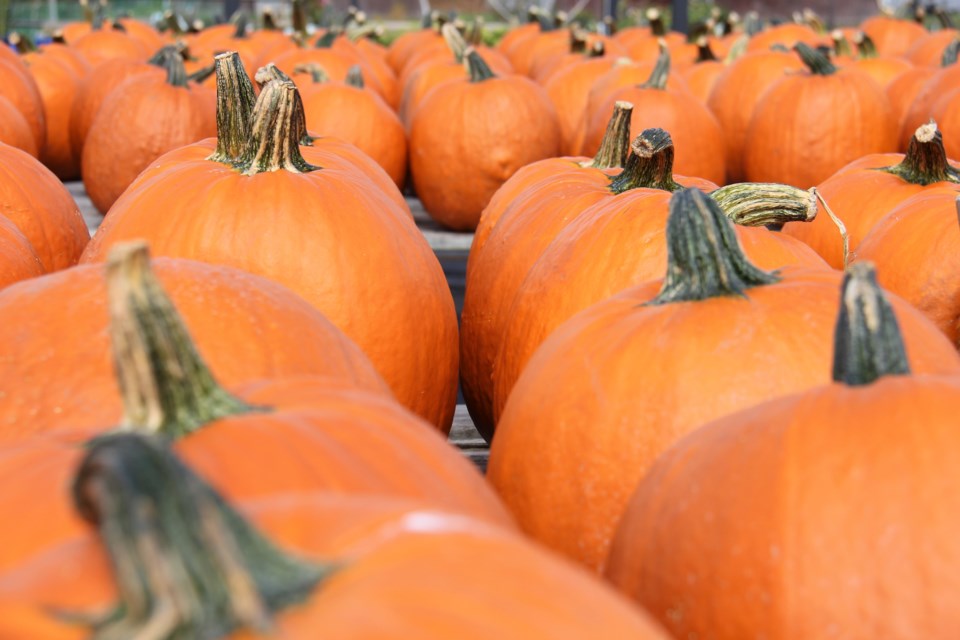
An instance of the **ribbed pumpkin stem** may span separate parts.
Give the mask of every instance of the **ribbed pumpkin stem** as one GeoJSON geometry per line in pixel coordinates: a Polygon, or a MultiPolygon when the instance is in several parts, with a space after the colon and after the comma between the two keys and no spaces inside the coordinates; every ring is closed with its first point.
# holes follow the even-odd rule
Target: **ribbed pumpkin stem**
{"type": "Polygon", "coordinates": [[[630,148],[630,127],[633,108],[633,104],[625,101],[616,101],[613,112],[599,149],[593,159],[586,166],[602,169],[621,167],[626,163],[630,148]]]}
{"type": "Polygon", "coordinates": [[[873,59],[878,57],[879,55],[874,42],[864,31],[858,31],[854,41],[857,46],[859,59],[873,59]]]}
{"type": "Polygon", "coordinates": [[[174,48],[164,48],[162,57],[159,65],[166,71],[166,82],[175,87],[188,87],[188,78],[182,55],[174,48]]]}
{"type": "Polygon", "coordinates": [[[664,90],[668,84],[671,63],[671,59],[669,50],[665,42],[661,40],[659,44],[660,53],[650,76],[646,82],[641,85],[642,88],[664,90]]]}
{"type": "Polygon", "coordinates": [[[960,183],[960,173],[949,164],[943,142],[943,137],[935,122],[931,122],[917,129],[909,144],[907,152],[901,162],[897,165],[879,170],[894,174],[909,183],[924,186],[939,182],[947,182],[960,183]]]}
{"type": "Polygon", "coordinates": [[[300,74],[302,73],[309,74],[314,83],[324,83],[329,82],[330,78],[327,72],[320,64],[314,63],[306,63],[308,64],[297,65],[294,69],[294,74],[300,74]]]}
{"type": "Polygon", "coordinates": [[[804,43],[798,43],[793,47],[813,75],[831,75],[837,72],[837,68],[832,63],[826,55],[804,43]]]}
{"type": "Polygon", "coordinates": [[[631,144],[632,155],[627,158],[623,172],[610,184],[610,190],[614,193],[619,194],[632,189],[641,188],[659,189],[672,192],[683,188],[673,180],[674,147],[669,133],[662,129],[652,128],[642,132],[631,144]]]}
{"type": "Polygon", "coordinates": [[[666,35],[667,31],[663,18],[662,12],[656,8],[651,8],[646,11],[646,17],[653,35],[659,37],[666,35]]]}
{"type": "Polygon", "coordinates": [[[202,83],[210,77],[214,75],[216,71],[216,62],[206,67],[201,68],[194,72],[188,75],[188,81],[195,83],[202,83]]]}
{"type": "Polygon", "coordinates": [[[587,34],[581,30],[576,28],[571,28],[569,31],[569,47],[570,53],[581,54],[585,53],[587,50],[588,41],[587,34]]]}
{"type": "Polygon", "coordinates": [[[476,83],[491,79],[496,77],[488,65],[473,47],[468,47],[465,51],[464,58],[464,62],[467,68],[470,82],[476,83]]]}
{"type": "Polygon", "coordinates": [[[318,48],[324,49],[332,47],[332,46],[339,34],[336,30],[331,29],[318,39],[315,46],[318,48]]]}
{"type": "Polygon", "coordinates": [[[217,81],[217,150],[207,159],[226,164],[232,164],[243,154],[250,137],[251,117],[256,100],[256,95],[250,79],[247,75],[237,52],[229,52],[215,56],[215,62],[217,81]]]}
{"type": "Polygon", "coordinates": [[[749,288],[776,283],[781,280],[776,274],[763,271],[749,262],[739,244],[733,225],[714,201],[695,188],[677,191],[671,198],[667,229],[668,263],[666,276],[659,295],[648,304],[655,305],[694,301],[723,296],[743,296],[749,288]]]}
{"type": "Polygon", "coordinates": [[[361,69],[359,65],[353,65],[349,69],[345,79],[346,84],[353,87],[363,89],[365,85],[361,69]]]}
{"type": "Polygon", "coordinates": [[[817,216],[817,201],[815,192],[794,187],[789,185],[772,183],[739,183],[722,187],[710,193],[709,197],[718,204],[728,219],[741,226],[770,226],[779,227],[789,222],[810,222],[817,216]]]}
{"type": "MultiPolygon", "coordinates": [[[[294,97],[294,107],[293,112],[294,126],[299,135],[300,145],[305,146],[312,146],[315,138],[310,135],[307,129],[305,117],[305,109],[299,91],[296,91],[294,97]]],[[[290,84],[294,84],[291,78],[272,63],[268,63],[267,65],[259,69],[255,75],[254,80],[261,91],[265,85],[272,81],[277,81],[290,84]]]]}
{"type": "Polygon", "coordinates": [[[842,31],[838,29],[831,32],[831,38],[833,42],[833,51],[835,56],[844,56],[853,57],[853,51],[848,40],[842,31]]]}
{"type": "Polygon", "coordinates": [[[464,56],[468,46],[468,44],[458,29],[453,24],[446,24],[441,28],[441,33],[448,47],[453,54],[455,60],[458,64],[463,63],[464,56]]]}
{"type": "Polygon", "coordinates": [[[877,282],[875,267],[869,263],[856,263],[847,269],[842,288],[840,310],[835,330],[833,380],[851,386],[869,385],[885,375],[908,375],[910,371],[906,350],[896,317],[883,291],[877,282]]]}
{"type": "Polygon", "coordinates": [[[137,434],[112,434],[91,441],[75,475],[72,488],[73,503],[79,515],[95,527],[112,566],[120,599],[113,611],[94,624],[93,640],[136,638],[140,640],[222,638],[244,628],[259,634],[272,632],[274,613],[307,599],[321,581],[332,572],[332,568],[308,563],[281,551],[173,454],[165,440],[137,434]]]}
{"type": "Polygon", "coordinates": [[[304,115],[298,91],[292,81],[272,80],[263,85],[253,112],[251,136],[243,157],[234,165],[245,175],[284,170],[299,173],[304,173],[320,169],[304,161],[299,149],[299,143],[306,133],[304,115]]]}
{"type": "Polygon", "coordinates": [[[951,41],[944,51],[941,58],[941,66],[946,67],[956,64],[960,55],[960,36],[951,41]]]}
{"type": "Polygon", "coordinates": [[[124,407],[123,428],[175,438],[191,433],[209,422],[228,416],[251,412],[252,408],[220,387],[197,351],[179,315],[151,269],[148,249],[143,241],[118,244],[111,252],[106,267],[107,290],[111,320],[110,334],[116,372],[124,407]]]}

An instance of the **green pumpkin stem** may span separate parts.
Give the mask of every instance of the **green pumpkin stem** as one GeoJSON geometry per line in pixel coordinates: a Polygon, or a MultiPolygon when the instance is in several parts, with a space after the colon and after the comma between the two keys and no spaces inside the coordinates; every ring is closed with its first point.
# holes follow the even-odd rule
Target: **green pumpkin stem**
{"type": "Polygon", "coordinates": [[[268,8],[263,10],[261,15],[262,31],[279,31],[279,27],[276,22],[276,19],[271,9],[268,8]]]}
{"type": "Polygon", "coordinates": [[[605,56],[606,52],[606,47],[605,43],[601,40],[595,40],[591,45],[584,55],[588,58],[599,58],[605,56]]]}
{"type": "Polygon", "coordinates": [[[864,31],[858,31],[855,36],[854,43],[856,44],[858,53],[859,59],[873,59],[878,57],[879,55],[874,42],[864,31]]]}
{"type": "Polygon", "coordinates": [[[748,289],[780,282],[780,277],[775,273],[765,272],[750,263],[740,246],[733,226],[717,203],[696,188],[677,191],[671,198],[667,226],[668,266],[661,290],[657,297],[648,304],[657,305],[703,300],[723,296],[744,296],[748,289]]]}
{"type": "Polygon", "coordinates": [[[614,106],[613,113],[609,121],[599,149],[594,158],[583,166],[604,169],[623,167],[627,160],[630,149],[630,127],[633,108],[633,104],[625,101],[617,101],[614,106]]]}
{"type": "Polygon", "coordinates": [[[353,65],[349,69],[345,79],[346,84],[353,87],[363,89],[365,85],[362,71],[359,65],[353,65]]]}
{"type": "Polygon", "coordinates": [[[588,39],[587,34],[578,28],[571,28],[569,31],[569,49],[570,53],[578,54],[582,54],[587,51],[588,39]]]}
{"type": "Polygon", "coordinates": [[[960,183],[960,173],[949,164],[943,142],[943,137],[935,122],[931,121],[917,129],[909,144],[907,152],[901,162],[896,166],[878,169],[897,176],[909,183],[924,186],[939,182],[960,183]]]}
{"type": "Polygon", "coordinates": [[[111,251],[106,267],[107,290],[111,322],[110,333],[115,369],[124,405],[122,428],[145,433],[158,433],[170,438],[177,438],[193,432],[210,422],[229,416],[252,412],[252,408],[220,387],[197,351],[182,320],[151,269],[148,249],[143,241],[119,244],[111,251]]]}
{"type": "Polygon", "coordinates": [[[815,192],[783,184],[769,183],[738,183],[724,186],[708,194],[720,207],[728,219],[738,225],[758,227],[763,226],[780,227],[788,222],[810,222],[817,216],[817,200],[815,192]]]}
{"type": "Polygon", "coordinates": [[[235,51],[216,55],[215,61],[217,88],[217,146],[215,152],[207,158],[213,161],[232,165],[243,153],[250,138],[251,124],[251,117],[256,100],[256,95],[251,81],[243,67],[239,54],[235,51]]]}
{"type": "Polygon", "coordinates": [[[201,68],[194,72],[188,75],[188,82],[201,83],[214,75],[216,71],[216,63],[211,64],[211,65],[201,68]]]}
{"type": "Polygon", "coordinates": [[[294,74],[309,74],[314,83],[325,83],[330,81],[329,75],[322,65],[315,63],[306,63],[308,64],[297,65],[294,69],[294,74]]]}
{"type": "Polygon", "coordinates": [[[241,11],[236,14],[233,23],[235,27],[233,35],[233,39],[246,39],[249,23],[249,17],[245,11],[241,11]]]}
{"type": "Polygon", "coordinates": [[[448,47],[453,54],[455,61],[459,64],[463,63],[464,57],[468,44],[458,29],[452,24],[446,24],[441,29],[441,33],[448,47]]]}
{"type": "Polygon", "coordinates": [[[853,57],[853,50],[850,45],[849,41],[841,30],[838,29],[831,32],[831,38],[833,42],[833,52],[835,56],[844,56],[853,57]]]}
{"type": "Polygon", "coordinates": [[[658,9],[653,7],[646,11],[645,16],[649,24],[652,35],[659,37],[666,35],[667,31],[662,12],[658,9]]]}
{"type": "Polygon", "coordinates": [[[332,47],[332,46],[339,34],[336,30],[331,29],[318,39],[315,46],[323,49],[332,47]]]}
{"type": "Polygon", "coordinates": [[[843,282],[839,312],[835,331],[833,373],[833,381],[852,386],[869,385],[885,375],[910,375],[910,369],[905,347],[896,317],[883,291],[877,282],[875,267],[869,263],[856,263],[848,268],[843,282]]]}
{"type": "Polygon", "coordinates": [[[623,171],[610,185],[610,190],[617,195],[636,188],[658,189],[673,192],[682,188],[673,178],[674,146],[669,133],[660,128],[653,128],[643,131],[631,144],[632,155],[627,158],[623,171]]]}
{"type": "Polygon", "coordinates": [[[245,519],[211,487],[175,456],[166,440],[140,434],[111,434],[91,441],[74,476],[71,490],[75,510],[96,529],[112,566],[120,600],[109,613],[94,620],[92,640],[123,639],[225,638],[242,629],[259,634],[272,633],[274,613],[304,601],[336,567],[311,564],[283,551],[245,519]]]}
{"type": "MultiPolygon", "coordinates": [[[[305,108],[298,90],[294,97],[294,125],[299,133],[300,145],[307,146],[312,146],[314,139],[309,133],[307,129],[305,117],[305,108]]],[[[277,81],[294,84],[292,79],[272,63],[268,63],[267,65],[259,69],[255,75],[254,79],[258,86],[261,90],[268,83],[272,81],[277,81]]]]}
{"type": "Polygon", "coordinates": [[[299,150],[300,141],[307,135],[302,102],[296,87],[292,81],[272,80],[263,85],[253,112],[251,135],[243,156],[234,166],[245,175],[254,175],[260,173],[282,170],[298,173],[305,173],[319,169],[305,161],[299,150]]]}
{"type": "Polygon", "coordinates": [[[469,76],[469,81],[473,83],[480,82],[495,78],[496,76],[485,61],[473,47],[467,47],[464,54],[464,60],[469,76]]]}
{"type": "Polygon", "coordinates": [[[795,45],[794,49],[813,75],[831,75],[837,72],[837,68],[829,59],[826,55],[814,48],[802,42],[795,45]]]}
{"type": "Polygon", "coordinates": [[[718,59],[710,46],[709,39],[705,36],[700,36],[696,42],[698,49],[698,55],[696,61],[698,63],[713,61],[717,61],[718,59]]]}
{"type": "Polygon", "coordinates": [[[941,59],[941,67],[947,67],[956,64],[960,55],[960,37],[953,40],[948,44],[943,53],[941,59]]]}
{"type": "Polygon", "coordinates": [[[179,51],[172,47],[169,48],[165,47],[162,51],[162,56],[158,65],[166,71],[166,82],[172,86],[177,87],[188,87],[188,76],[184,64],[183,58],[179,51]]]}
{"type": "Polygon", "coordinates": [[[641,85],[642,88],[663,90],[666,88],[669,78],[671,63],[671,58],[669,50],[665,42],[662,39],[659,44],[660,53],[656,62],[653,70],[647,81],[641,85]]]}

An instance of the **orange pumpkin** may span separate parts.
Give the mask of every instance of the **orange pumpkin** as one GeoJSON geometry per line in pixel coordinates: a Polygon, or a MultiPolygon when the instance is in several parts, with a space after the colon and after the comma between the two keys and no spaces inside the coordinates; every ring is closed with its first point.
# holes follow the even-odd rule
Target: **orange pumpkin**
{"type": "Polygon", "coordinates": [[[36,82],[23,62],[17,55],[5,47],[0,47],[0,97],[6,98],[23,115],[30,127],[37,149],[42,149],[46,139],[46,127],[43,100],[36,82]]]}
{"type": "MultiPolygon", "coordinates": [[[[680,437],[708,421],[774,397],[813,388],[829,380],[838,275],[831,271],[787,268],[771,274],[752,266],[739,247],[732,228],[717,205],[692,188],[674,195],[668,225],[669,260],[666,280],[635,287],[579,313],[556,331],[531,360],[510,397],[492,445],[488,476],[526,533],[597,572],[602,568],[617,524],[638,481],[644,477],[656,457],[680,437]],[[801,336],[796,335],[798,313],[804,318],[801,336]],[[576,469],[576,482],[570,482],[570,469],[576,469]]],[[[907,303],[897,300],[895,307],[918,371],[960,373],[960,359],[941,333],[907,303]]]]}
{"type": "MultiPolygon", "coordinates": [[[[941,123],[944,129],[948,131],[960,131],[960,86],[942,96],[934,103],[933,112],[933,120],[941,123]]],[[[955,136],[949,136],[944,141],[945,150],[949,157],[960,158],[960,140],[955,136]]]]}
{"type": "Polygon", "coordinates": [[[924,37],[927,33],[923,26],[911,20],[898,18],[891,15],[882,14],[868,18],[861,23],[861,29],[875,45],[878,52],[887,56],[904,56],[918,40],[924,37]]]}
{"type": "Polygon", "coordinates": [[[591,87],[616,64],[617,60],[608,56],[587,59],[558,71],[545,83],[544,88],[556,110],[561,130],[561,152],[567,155],[578,154],[583,134],[584,122],[588,107],[591,87]]]}
{"type": "Polygon", "coordinates": [[[880,56],[874,44],[862,31],[856,35],[855,42],[857,46],[858,58],[852,65],[858,69],[865,72],[884,88],[888,87],[891,83],[903,74],[914,69],[914,65],[900,57],[889,55],[880,56]]]}
{"type": "Polygon", "coordinates": [[[0,95],[0,142],[20,149],[35,157],[39,155],[35,140],[29,124],[21,112],[6,98],[0,95]]]}
{"type": "Polygon", "coordinates": [[[944,54],[942,69],[927,80],[917,94],[903,119],[902,128],[900,132],[900,142],[901,148],[906,148],[914,131],[934,117],[934,112],[938,102],[949,93],[960,88],[960,64],[958,64],[958,53],[960,53],[960,39],[956,39],[944,54]]]}
{"type": "Polygon", "coordinates": [[[46,126],[45,141],[40,151],[40,160],[62,180],[73,180],[80,176],[80,158],[74,154],[70,144],[69,125],[71,110],[82,79],[67,64],[58,58],[37,54],[28,54],[24,59],[38,87],[42,99],[46,126]]]}
{"type": "Polygon", "coordinates": [[[955,533],[960,521],[955,511],[943,508],[943,499],[960,488],[953,471],[960,463],[955,407],[960,398],[959,378],[921,375],[916,364],[917,352],[897,332],[898,319],[868,269],[856,269],[846,277],[836,334],[832,382],[731,415],[699,428],[665,453],[635,490],[617,533],[605,575],[619,588],[656,615],[675,637],[709,636],[721,640],[755,636],[776,639],[839,635],[856,640],[872,638],[950,637],[960,622],[954,603],[960,595],[952,568],[960,566],[960,550],[955,533]]]}
{"type": "Polygon", "coordinates": [[[790,23],[785,23],[764,30],[752,36],[749,41],[747,47],[747,52],[767,51],[778,45],[791,49],[801,43],[813,47],[824,43],[828,40],[823,37],[806,24],[790,23]]]}
{"type": "Polygon", "coordinates": [[[105,24],[103,28],[95,29],[71,42],[70,46],[82,55],[93,68],[109,59],[122,58],[145,61],[152,49],[148,48],[139,40],[126,34],[124,31],[113,28],[105,24]]]}
{"type": "Polygon", "coordinates": [[[16,226],[5,217],[0,216],[0,289],[19,281],[44,275],[44,269],[31,244],[16,226]]]}
{"type": "Polygon", "coordinates": [[[886,88],[886,94],[891,105],[898,132],[903,130],[905,120],[914,101],[928,80],[939,71],[934,68],[918,66],[906,71],[893,80],[886,88]]]}
{"type": "Polygon", "coordinates": [[[941,66],[943,54],[946,48],[952,44],[960,34],[957,29],[944,29],[937,31],[931,32],[916,40],[906,53],[905,58],[911,61],[914,65],[936,68],[941,66]]]}

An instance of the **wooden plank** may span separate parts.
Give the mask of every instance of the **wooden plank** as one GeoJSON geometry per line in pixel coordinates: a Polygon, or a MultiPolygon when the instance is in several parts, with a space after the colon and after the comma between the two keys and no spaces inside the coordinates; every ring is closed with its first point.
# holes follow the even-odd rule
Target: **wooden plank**
{"type": "Polygon", "coordinates": [[[453,424],[449,438],[450,442],[459,448],[462,454],[475,464],[480,471],[485,473],[489,457],[489,446],[476,429],[464,404],[457,404],[453,424]]]}

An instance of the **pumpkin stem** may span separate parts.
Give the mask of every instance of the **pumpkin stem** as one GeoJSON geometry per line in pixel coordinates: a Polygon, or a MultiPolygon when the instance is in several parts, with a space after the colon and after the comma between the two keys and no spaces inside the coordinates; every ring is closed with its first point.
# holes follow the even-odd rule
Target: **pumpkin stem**
{"type": "Polygon", "coordinates": [[[331,48],[339,34],[336,30],[331,29],[331,30],[327,32],[317,40],[315,47],[323,49],[327,48],[331,48]]]}
{"type": "Polygon", "coordinates": [[[771,226],[778,227],[789,222],[810,222],[817,216],[817,201],[815,192],[794,187],[789,185],[772,183],[741,183],[724,186],[708,194],[720,207],[726,216],[734,223],[743,226],[771,226]]]}
{"type": "Polygon", "coordinates": [[[709,39],[705,36],[700,36],[696,42],[698,49],[698,55],[696,61],[698,63],[713,61],[717,61],[718,59],[710,46],[709,39]]]}
{"type": "Polygon", "coordinates": [[[29,37],[19,33],[20,32],[12,32],[7,39],[8,44],[14,48],[19,54],[24,54],[37,51],[38,49],[33,40],[29,37]]]}
{"type": "Polygon", "coordinates": [[[473,47],[467,47],[464,53],[464,62],[467,68],[470,82],[475,83],[491,79],[496,77],[488,65],[473,47]]]}
{"type": "Polygon", "coordinates": [[[361,69],[359,65],[353,65],[349,69],[345,79],[345,83],[350,86],[363,89],[365,85],[361,69]]]}
{"type": "Polygon", "coordinates": [[[734,228],[716,202],[697,189],[691,188],[675,192],[671,199],[666,231],[668,250],[668,263],[666,275],[660,293],[648,304],[657,305],[701,300],[722,296],[743,296],[748,288],[780,282],[778,274],[763,271],[749,262],[738,242],[734,228]]]}
{"type": "Polygon", "coordinates": [[[576,28],[571,28],[569,31],[569,49],[570,53],[578,54],[582,54],[587,51],[588,39],[587,34],[581,30],[576,28]]]}
{"type": "Polygon", "coordinates": [[[448,47],[454,55],[455,61],[459,64],[463,63],[464,56],[468,45],[466,41],[457,28],[452,24],[446,24],[441,28],[441,33],[448,47]]]}
{"type": "MultiPolygon", "coordinates": [[[[305,108],[298,90],[294,97],[294,110],[293,115],[294,121],[294,125],[299,133],[299,144],[305,146],[312,146],[315,138],[308,133],[305,118],[305,108]]],[[[272,63],[268,63],[267,65],[259,69],[255,75],[254,79],[261,91],[268,82],[275,81],[287,83],[293,83],[292,79],[272,63]]]]}
{"type": "Polygon", "coordinates": [[[826,55],[814,48],[802,42],[797,44],[793,47],[812,74],[817,75],[832,75],[837,71],[837,67],[833,64],[826,55]]]}
{"type": "Polygon", "coordinates": [[[602,20],[604,27],[604,33],[609,36],[613,36],[617,34],[618,29],[616,21],[611,15],[605,15],[602,20]]]}
{"type": "Polygon", "coordinates": [[[304,113],[297,88],[292,81],[272,80],[264,84],[253,111],[251,136],[243,156],[234,166],[245,175],[254,175],[260,173],[285,170],[297,173],[304,173],[320,169],[304,161],[299,149],[299,143],[306,133],[304,113]]]}
{"type": "Polygon", "coordinates": [[[123,429],[160,434],[174,438],[194,432],[205,424],[224,417],[251,412],[252,408],[220,387],[194,346],[179,315],[151,269],[148,249],[145,242],[137,241],[117,245],[110,253],[106,268],[107,289],[111,320],[110,332],[115,368],[124,406],[123,429]]]}
{"type": "Polygon", "coordinates": [[[857,31],[854,41],[857,47],[859,59],[873,59],[878,57],[879,55],[874,42],[864,31],[857,31]]]}
{"type": "Polygon", "coordinates": [[[651,7],[646,11],[645,15],[650,27],[652,35],[659,37],[665,36],[667,32],[662,12],[659,9],[651,7]]]}
{"type": "Polygon", "coordinates": [[[597,58],[605,56],[606,52],[606,47],[605,43],[601,40],[595,40],[591,45],[589,49],[585,54],[587,58],[597,58]]]}
{"type": "Polygon", "coordinates": [[[211,64],[211,65],[201,68],[194,72],[188,75],[188,82],[201,83],[208,79],[208,78],[216,73],[216,63],[211,64]]]}
{"type": "Polygon", "coordinates": [[[943,142],[943,137],[935,122],[931,121],[917,129],[909,144],[907,152],[901,162],[895,166],[879,169],[897,176],[909,183],[924,186],[939,182],[947,182],[960,183],[960,173],[949,164],[943,142]]]}
{"type": "Polygon", "coordinates": [[[169,48],[165,47],[161,52],[161,57],[158,65],[166,71],[166,82],[175,87],[188,87],[188,76],[184,64],[183,58],[179,51],[172,47],[169,48]]]}
{"type": "Polygon", "coordinates": [[[659,43],[659,48],[660,52],[651,75],[646,82],[641,85],[641,88],[665,90],[669,77],[671,62],[671,58],[670,53],[665,41],[661,39],[659,43]]]}
{"type": "Polygon", "coordinates": [[[731,64],[742,57],[746,54],[750,38],[746,35],[742,35],[736,39],[734,43],[730,48],[727,55],[724,60],[727,65],[731,64]]]}
{"type": "Polygon", "coordinates": [[[633,104],[625,101],[617,101],[614,106],[613,113],[609,122],[599,149],[593,159],[583,166],[603,169],[621,167],[626,163],[630,148],[630,125],[633,108],[633,104]]]}
{"type": "Polygon", "coordinates": [[[304,4],[304,0],[292,0],[291,4],[292,24],[292,29],[294,33],[304,35],[306,34],[308,25],[308,20],[304,4]]]}
{"type": "Polygon", "coordinates": [[[327,72],[319,63],[308,63],[306,64],[298,65],[293,69],[294,74],[300,74],[305,73],[310,75],[313,82],[316,83],[325,83],[331,81],[327,72]]]}
{"type": "Polygon", "coordinates": [[[956,64],[960,55],[960,37],[953,40],[948,44],[943,53],[941,59],[941,67],[947,67],[956,64]]]}
{"type": "Polygon", "coordinates": [[[822,18],[815,12],[812,9],[806,8],[801,12],[802,23],[807,25],[818,34],[825,34],[827,30],[826,25],[822,18]]]}
{"type": "Polygon", "coordinates": [[[279,28],[276,22],[276,19],[271,9],[268,8],[263,10],[261,17],[263,31],[278,31],[279,28]]]}
{"type": "Polygon", "coordinates": [[[845,56],[852,57],[854,54],[849,41],[841,30],[837,29],[831,32],[831,38],[833,42],[833,52],[835,56],[845,56]]]}
{"type": "Polygon", "coordinates": [[[632,155],[627,158],[623,172],[610,184],[610,189],[613,193],[618,194],[637,188],[659,189],[672,192],[683,188],[673,178],[674,147],[669,133],[660,128],[652,128],[643,131],[631,144],[632,155]]]}
{"type": "Polygon", "coordinates": [[[217,88],[217,146],[215,151],[208,159],[219,163],[232,164],[243,154],[250,137],[251,126],[250,122],[256,98],[253,86],[242,65],[239,54],[235,51],[216,55],[215,60],[217,88]]]}
{"type": "Polygon", "coordinates": [[[112,434],[91,440],[73,479],[72,496],[77,513],[96,528],[110,560],[120,596],[114,610],[94,623],[93,640],[120,638],[156,639],[179,638],[222,638],[242,628],[265,634],[272,630],[274,613],[305,600],[335,567],[310,564],[283,551],[254,527],[203,480],[175,456],[165,440],[139,434],[112,434]]]}
{"type": "Polygon", "coordinates": [[[840,308],[835,331],[833,373],[833,381],[852,386],[869,385],[885,375],[910,375],[910,370],[906,350],[896,317],[883,291],[877,283],[875,267],[870,263],[863,262],[852,265],[846,271],[842,288],[840,308]]]}

